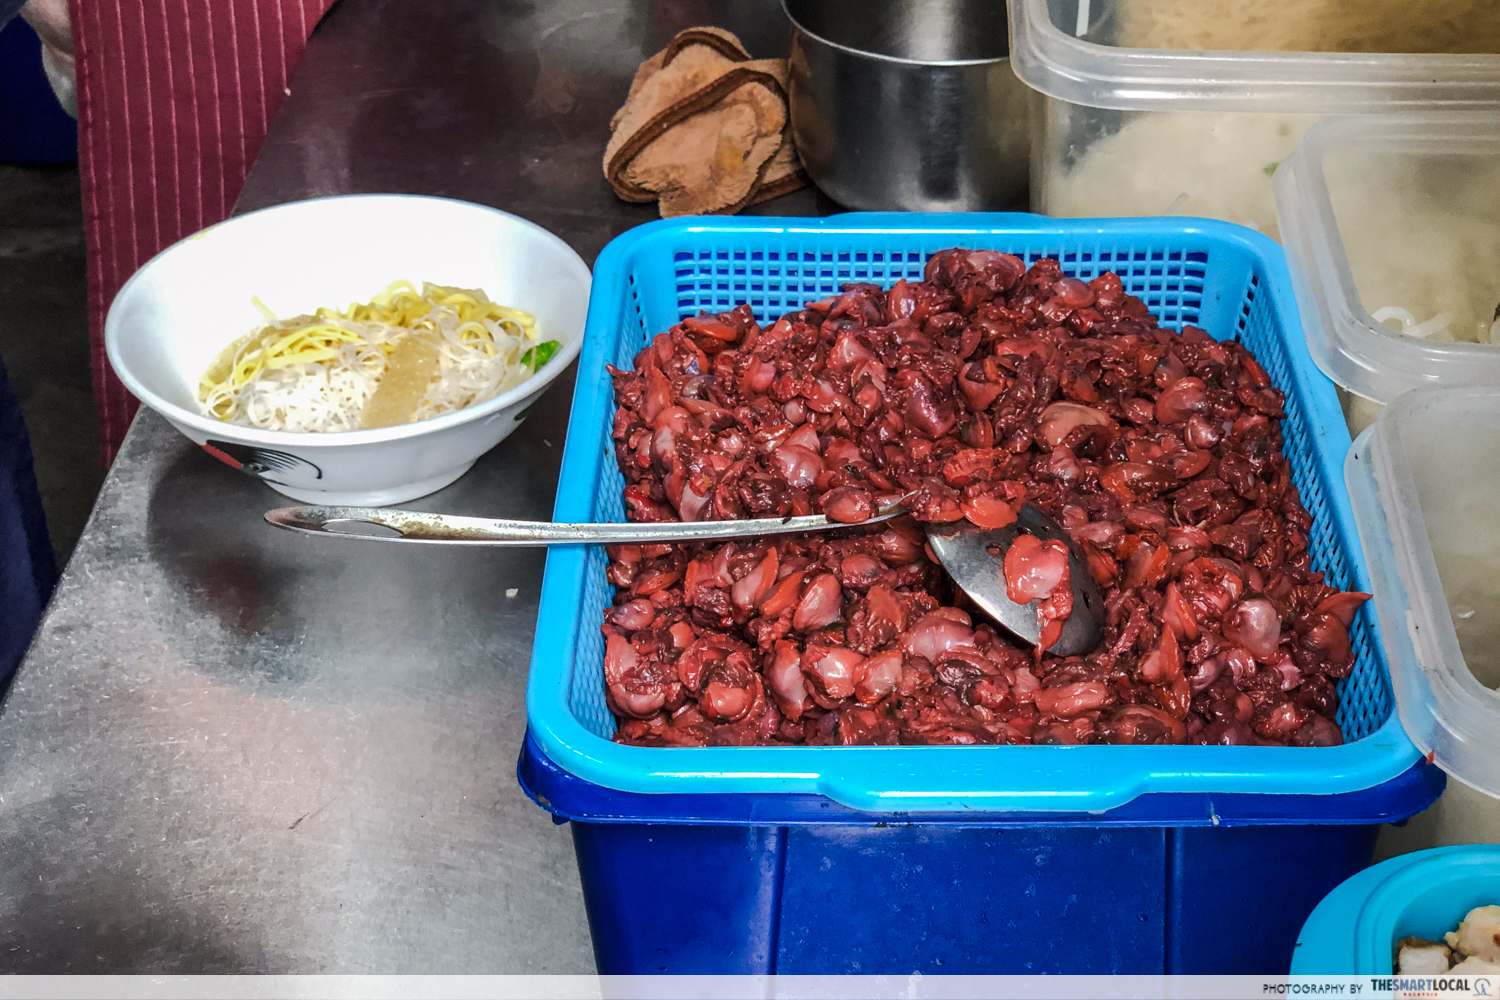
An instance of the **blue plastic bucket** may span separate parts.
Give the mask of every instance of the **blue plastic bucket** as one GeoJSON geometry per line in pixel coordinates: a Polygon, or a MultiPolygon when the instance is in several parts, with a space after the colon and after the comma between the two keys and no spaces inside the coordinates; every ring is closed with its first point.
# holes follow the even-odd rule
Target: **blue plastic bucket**
{"type": "MultiPolygon", "coordinates": [[[[1315,520],[1308,542],[1313,564],[1338,589],[1369,590],[1341,472],[1350,441],[1332,384],[1307,356],[1281,248],[1275,242],[1239,226],[1193,219],[1056,220],[1025,214],[852,214],[823,218],[699,218],[663,221],[638,227],[613,241],[598,257],[554,517],[559,521],[623,521],[622,478],[614,462],[610,428],[614,405],[606,363],[628,368],[649,338],[687,316],[749,302],[761,322],[833,293],[846,282],[919,280],[929,254],[952,245],[1006,250],[1031,261],[1056,256],[1066,273],[1086,280],[1110,270],[1168,326],[1198,325],[1220,339],[1236,338],[1248,346],[1287,395],[1284,449],[1304,504],[1315,520]]],[[[1339,688],[1346,745],[1331,748],[1154,746],[801,747],[647,748],[612,743],[615,724],[604,699],[602,614],[612,601],[603,547],[553,547],[548,554],[527,697],[528,726],[547,758],[574,775],[607,788],[646,793],[812,793],[866,811],[1100,813],[1152,792],[1321,795],[1372,788],[1405,772],[1419,757],[1398,723],[1372,612],[1362,608],[1350,632],[1356,667],[1339,688]]]]}
{"type": "Polygon", "coordinates": [[[1280,974],[1286,972],[1302,920],[1335,885],[1369,865],[1380,822],[1400,821],[1430,805],[1445,787],[1441,771],[1422,764],[1375,788],[1325,796],[1149,793],[1104,814],[960,812],[871,814],[808,794],[646,794],[613,790],[585,781],[552,763],[528,735],[517,774],[529,796],[571,827],[599,973],[604,974],[1280,974]]]}
{"type": "Polygon", "coordinates": [[[1409,936],[1441,941],[1445,932],[1454,931],[1468,911],[1477,906],[1500,904],[1500,846],[1458,846],[1423,851],[1387,860],[1346,880],[1317,905],[1298,936],[1290,972],[1305,975],[1389,975],[1393,972],[1394,942],[1409,936]]]}

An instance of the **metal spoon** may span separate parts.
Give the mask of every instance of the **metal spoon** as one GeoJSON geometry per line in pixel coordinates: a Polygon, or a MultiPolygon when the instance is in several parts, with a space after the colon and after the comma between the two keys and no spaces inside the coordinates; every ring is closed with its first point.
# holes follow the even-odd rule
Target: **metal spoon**
{"type": "MultiPolygon", "coordinates": [[[[810,532],[852,527],[820,516],[689,522],[561,523],[492,519],[373,507],[331,506],[304,506],[274,509],[264,514],[266,521],[276,526],[306,533],[332,534],[364,540],[422,543],[462,543],[501,546],[540,546],[556,544],[625,544],[714,540],[810,532]]],[[[882,522],[906,512],[899,504],[879,509],[865,524],[882,522]]]]}
{"type": "MultiPolygon", "coordinates": [[[[500,546],[532,546],[558,544],[628,544],[714,540],[810,532],[852,527],[820,516],[693,522],[644,522],[577,524],[491,519],[373,507],[305,506],[269,510],[264,518],[273,525],[295,531],[367,540],[435,544],[461,543],[500,546]]],[[[967,522],[926,525],[929,546],[957,585],[1006,630],[1033,647],[1041,637],[1036,602],[1017,604],[1009,599],[1002,571],[1004,553],[1022,530],[1043,539],[1056,539],[1067,545],[1074,596],[1073,608],[1060,637],[1047,652],[1060,656],[1082,655],[1092,651],[1102,638],[1104,600],[1079,549],[1064,529],[1031,505],[1022,505],[1016,525],[996,530],[980,529],[967,522]]],[[[880,523],[906,512],[902,506],[894,505],[882,508],[863,524],[880,523]]]]}
{"type": "Polygon", "coordinates": [[[1074,605],[1060,636],[1046,652],[1056,656],[1083,656],[1093,651],[1101,641],[1105,610],[1103,595],[1088,568],[1086,558],[1066,530],[1031,504],[1022,504],[1015,524],[999,529],[982,529],[966,521],[944,524],[930,523],[925,526],[929,547],[959,588],[1006,630],[1032,647],[1040,640],[1041,626],[1037,614],[1039,601],[1019,604],[1010,600],[1001,567],[1006,550],[1023,531],[1044,540],[1059,540],[1067,546],[1074,605]]]}

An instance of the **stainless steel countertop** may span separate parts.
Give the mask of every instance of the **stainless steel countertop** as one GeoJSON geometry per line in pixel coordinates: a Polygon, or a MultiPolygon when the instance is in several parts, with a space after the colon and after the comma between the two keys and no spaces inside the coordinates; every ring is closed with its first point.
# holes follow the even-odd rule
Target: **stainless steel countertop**
{"type": "MultiPolygon", "coordinates": [[[[586,973],[594,969],[570,837],[518,790],[513,769],[525,726],[524,689],[544,556],[541,551],[430,549],[311,539],[265,527],[259,515],[284,499],[200,452],[152,413],[138,418],[0,715],[0,966],[18,972],[586,973]]],[[[590,261],[612,236],[655,217],[655,208],[617,202],[599,173],[608,122],[639,62],[685,25],[715,23],[735,29],[758,57],[785,54],[786,28],[777,2],[345,0],[320,25],[239,200],[238,211],[323,194],[387,191],[450,195],[514,211],[559,233],[590,261]]],[[[438,511],[543,519],[550,515],[572,383],[568,375],[549,391],[525,425],[456,484],[417,504],[438,511]]],[[[825,214],[836,207],[809,188],[759,208],[769,214],[825,214]]]]}

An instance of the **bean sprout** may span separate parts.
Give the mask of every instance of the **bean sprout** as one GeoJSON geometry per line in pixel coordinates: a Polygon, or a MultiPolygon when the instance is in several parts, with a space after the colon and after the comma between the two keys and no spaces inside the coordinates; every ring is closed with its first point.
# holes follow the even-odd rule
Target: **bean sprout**
{"type": "MultiPolygon", "coordinates": [[[[1441,312],[1425,321],[1419,323],[1410,311],[1398,306],[1387,306],[1372,312],[1372,319],[1383,324],[1388,324],[1388,320],[1398,320],[1401,325],[1399,332],[1406,336],[1424,339],[1430,339],[1449,332],[1453,317],[1451,313],[1441,312]]],[[[1491,326],[1490,336],[1493,341],[1495,326],[1491,326]]]]}

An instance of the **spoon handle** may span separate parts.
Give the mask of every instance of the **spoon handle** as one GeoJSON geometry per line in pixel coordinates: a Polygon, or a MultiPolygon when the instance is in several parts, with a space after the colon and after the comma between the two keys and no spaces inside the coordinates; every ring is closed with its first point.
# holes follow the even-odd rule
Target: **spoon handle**
{"type": "MultiPolygon", "coordinates": [[[[820,531],[854,526],[831,521],[821,515],[720,521],[577,524],[491,519],[371,507],[333,506],[301,506],[272,509],[264,515],[268,523],[288,530],[366,540],[427,543],[462,543],[503,546],[541,546],[557,544],[628,544],[709,540],[820,531]]],[[[894,505],[879,509],[865,524],[880,523],[905,512],[903,507],[894,505]]]]}

